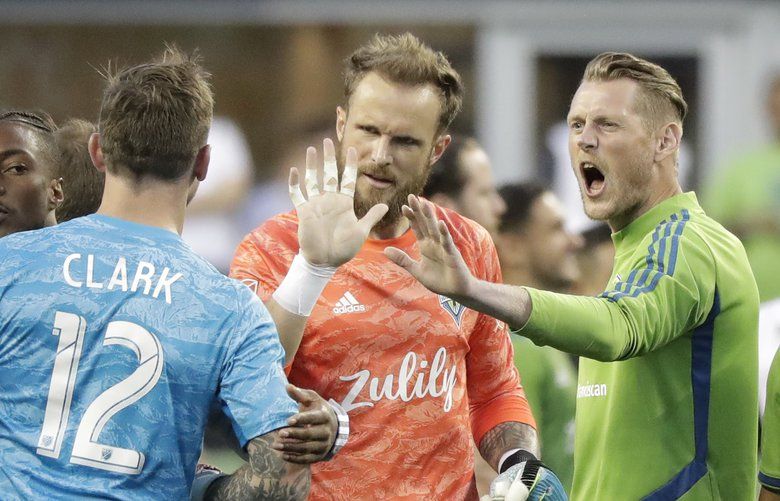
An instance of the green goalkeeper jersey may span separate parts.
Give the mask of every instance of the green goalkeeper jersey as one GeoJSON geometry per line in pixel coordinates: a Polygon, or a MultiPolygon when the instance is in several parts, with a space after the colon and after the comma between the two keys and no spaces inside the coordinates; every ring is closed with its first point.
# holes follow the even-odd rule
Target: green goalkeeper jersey
{"type": "Polygon", "coordinates": [[[757,328],[759,299],[757,289],[741,242],[703,212],[692,192],[665,200],[613,236],[616,252],[613,274],[606,292],[597,298],[556,294],[530,289],[533,313],[520,333],[536,342],[581,355],[577,395],[573,500],[755,500],[757,461],[757,328]]]}
{"type": "Polygon", "coordinates": [[[759,472],[759,480],[761,484],[772,490],[780,490],[780,349],[775,355],[768,377],[767,386],[766,405],[763,418],[761,461],[759,472]]]}

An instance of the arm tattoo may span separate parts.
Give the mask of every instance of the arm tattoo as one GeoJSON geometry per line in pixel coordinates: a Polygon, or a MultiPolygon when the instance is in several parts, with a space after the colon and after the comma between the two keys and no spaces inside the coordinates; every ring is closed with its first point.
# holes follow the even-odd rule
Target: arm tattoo
{"type": "Polygon", "coordinates": [[[310,474],[308,466],[289,463],[283,460],[280,454],[271,447],[277,432],[273,432],[252,439],[247,448],[249,456],[249,463],[230,476],[220,478],[209,487],[206,498],[210,500],[252,500],[256,499],[287,500],[298,500],[307,498],[310,485],[310,474]]]}
{"type": "Polygon", "coordinates": [[[504,453],[510,450],[520,448],[528,451],[539,457],[538,440],[536,430],[528,424],[517,422],[505,422],[496,426],[487,432],[482,439],[478,447],[481,455],[496,471],[497,469],[499,460],[504,453]]]}

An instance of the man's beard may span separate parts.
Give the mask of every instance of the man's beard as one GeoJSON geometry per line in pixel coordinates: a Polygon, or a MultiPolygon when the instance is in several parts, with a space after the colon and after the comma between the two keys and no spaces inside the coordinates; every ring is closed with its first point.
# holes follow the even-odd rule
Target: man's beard
{"type": "MultiPolygon", "coordinates": [[[[422,192],[430,174],[430,165],[425,166],[424,171],[421,175],[399,185],[397,179],[391,175],[389,168],[371,164],[358,167],[358,178],[361,172],[376,176],[383,179],[393,179],[394,186],[387,190],[394,190],[388,201],[383,192],[387,191],[369,187],[365,196],[356,188],[354,199],[355,214],[359,218],[364,217],[373,206],[379,203],[385,203],[390,208],[383,218],[374,227],[378,229],[383,229],[396,225],[402,216],[402,206],[407,204],[409,194],[418,195],[422,192]]],[[[345,159],[339,144],[339,168],[342,173],[345,159]]],[[[427,154],[425,160],[431,157],[427,154]]]]}

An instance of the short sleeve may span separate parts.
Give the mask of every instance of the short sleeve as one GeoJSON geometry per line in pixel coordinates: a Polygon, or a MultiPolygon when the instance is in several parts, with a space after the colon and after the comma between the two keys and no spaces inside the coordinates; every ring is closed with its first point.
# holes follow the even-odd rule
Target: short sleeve
{"type": "Polygon", "coordinates": [[[285,426],[286,420],[296,412],[298,406],[287,394],[285,387],[287,380],[283,370],[284,352],[279,340],[277,332],[270,315],[258,298],[242,287],[238,287],[237,321],[230,332],[230,350],[221,374],[218,396],[226,415],[231,419],[235,433],[242,447],[251,439],[285,426]]]}

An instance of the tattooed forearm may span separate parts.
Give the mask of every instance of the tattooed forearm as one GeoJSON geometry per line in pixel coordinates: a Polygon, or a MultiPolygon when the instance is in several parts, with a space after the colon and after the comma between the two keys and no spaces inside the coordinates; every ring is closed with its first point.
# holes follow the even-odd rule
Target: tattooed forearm
{"type": "Polygon", "coordinates": [[[249,463],[230,476],[221,478],[213,483],[208,490],[206,498],[212,500],[297,500],[306,499],[310,485],[310,474],[308,466],[290,463],[283,460],[277,451],[271,448],[277,432],[273,432],[253,439],[248,445],[249,463]]]}
{"type": "Polygon", "coordinates": [[[539,457],[538,440],[536,430],[532,427],[526,424],[518,422],[506,422],[500,424],[493,428],[485,434],[480,443],[478,448],[483,458],[490,464],[492,468],[497,470],[499,460],[504,453],[510,450],[520,448],[528,451],[539,457]]]}

